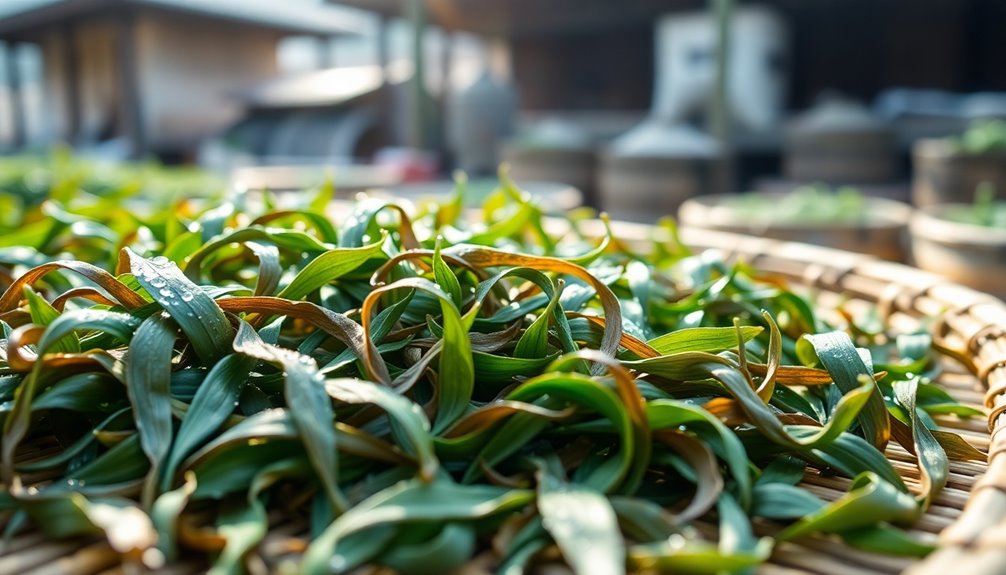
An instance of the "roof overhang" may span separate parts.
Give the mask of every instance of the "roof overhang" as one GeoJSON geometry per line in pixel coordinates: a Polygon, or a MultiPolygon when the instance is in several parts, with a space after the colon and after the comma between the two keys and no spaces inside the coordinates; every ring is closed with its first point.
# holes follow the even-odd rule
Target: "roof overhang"
{"type": "MultiPolygon", "coordinates": [[[[676,10],[700,8],[706,4],[700,0],[418,0],[422,2],[429,20],[446,29],[472,32],[490,36],[515,36],[531,34],[578,32],[645,23],[664,13],[676,10]]],[[[331,4],[348,6],[392,17],[408,16],[407,3],[411,0],[325,0],[331,4]]]]}
{"type": "Polygon", "coordinates": [[[327,36],[356,34],[367,16],[356,10],[322,3],[299,5],[277,0],[6,0],[0,4],[0,39],[29,39],[46,28],[98,15],[124,13],[130,9],[150,9],[167,11],[254,27],[270,29],[282,34],[327,36]]]}
{"type": "Polygon", "coordinates": [[[389,65],[386,72],[376,65],[333,68],[302,73],[270,80],[233,93],[245,106],[260,109],[275,109],[332,107],[350,103],[375,92],[386,84],[393,85],[401,84],[411,78],[413,71],[411,62],[399,61],[389,65]]]}

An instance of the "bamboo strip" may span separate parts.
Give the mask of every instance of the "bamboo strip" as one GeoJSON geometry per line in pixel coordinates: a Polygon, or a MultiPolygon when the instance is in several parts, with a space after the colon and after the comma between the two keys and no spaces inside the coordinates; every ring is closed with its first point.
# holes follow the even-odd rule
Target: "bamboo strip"
{"type": "Polygon", "coordinates": [[[987,426],[987,420],[983,422],[976,418],[968,419],[962,419],[949,416],[937,416],[933,418],[941,427],[957,431],[968,431],[976,433],[983,433],[987,435],[988,431],[987,426]]]}
{"type": "Polygon", "coordinates": [[[800,545],[810,550],[833,556],[840,556],[846,562],[864,569],[868,569],[880,572],[900,572],[914,561],[904,557],[888,556],[871,553],[851,548],[838,540],[825,539],[820,537],[807,537],[799,541],[800,545]]]}
{"type": "Polygon", "coordinates": [[[0,541],[0,559],[7,556],[46,541],[47,537],[40,531],[35,531],[20,535],[12,538],[8,541],[0,541]]]}
{"type": "Polygon", "coordinates": [[[759,567],[758,572],[757,570],[758,575],[811,575],[811,572],[799,569],[794,569],[777,565],[773,563],[769,563],[759,567]]]}
{"type": "Polygon", "coordinates": [[[0,558],[0,573],[9,574],[24,572],[72,553],[81,548],[84,542],[78,540],[66,542],[47,542],[36,544],[0,558]]]}
{"type": "Polygon", "coordinates": [[[81,549],[74,553],[62,556],[55,560],[27,571],[22,575],[87,575],[98,572],[115,564],[119,559],[119,555],[104,542],[99,542],[81,549]]]}
{"type": "MultiPolygon", "coordinates": [[[[899,571],[906,566],[906,557],[887,556],[868,552],[846,546],[839,538],[817,535],[809,535],[791,542],[806,548],[812,552],[822,552],[828,555],[840,554],[845,559],[862,567],[887,572],[891,570],[899,571]]],[[[759,536],[771,535],[778,530],[778,525],[765,521],[757,520],[753,523],[754,531],[759,536]]]]}
{"type": "Polygon", "coordinates": [[[812,573],[816,573],[824,575],[863,575],[867,573],[898,573],[900,569],[880,571],[868,571],[861,566],[848,564],[843,557],[809,552],[803,546],[785,542],[776,546],[772,556],[773,562],[788,567],[802,569],[812,573]]]}

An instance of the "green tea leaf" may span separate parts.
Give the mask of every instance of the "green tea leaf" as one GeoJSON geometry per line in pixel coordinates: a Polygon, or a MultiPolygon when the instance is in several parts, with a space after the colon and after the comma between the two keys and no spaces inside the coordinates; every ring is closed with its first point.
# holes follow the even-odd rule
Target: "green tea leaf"
{"type": "Polygon", "coordinates": [[[935,544],[922,541],[904,531],[882,523],[876,526],[847,530],[839,533],[843,540],[854,547],[871,552],[889,555],[897,555],[921,558],[926,556],[938,548],[935,544]]]}
{"type": "Polygon", "coordinates": [[[211,369],[199,387],[179,428],[169,455],[165,464],[161,487],[162,491],[168,489],[173,483],[176,470],[181,461],[221,426],[234,409],[242,390],[258,360],[244,355],[232,354],[226,356],[211,369]]]}
{"type": "MultiPolygon", "coordinates": [[[[468,331],[479,308],[478,304],[474,305],[463,319],[447,294],[435,284],[422,278],[406,278],[373,290],[368,298],[369,303],[389,291],[406,288],[422,291],[432,295],[438,299],[444,320],[443,347],[440,353],[438,375],[439,387],[438,410],[433,426],[433,432],[438,435],[461,416],[468,407],[474,387],[474,369],[468,331]]],[[[368,311],[368,302],[364,302],[363,310],[365,330],[369,324],[368,311]]]]}
{"type": "Polygon", "coordinates": [[[324,387],[329,396],[340,402],[353,404],[368,403],[374,404],[385,410],[393,422],[393,429],[401,438],[399,442],[408,447],[416,455],[420,462],[420,477],[427,482],[433,481],[439,467],[434,451],[429,421],[420,406],[388,389],[368,382],[351,379],[330,379],[325,381],[324,387]]]}
{"type": "Polygon", "coordinates": [[[356,565],[344,559],[338,543],[351,534],[387,524],[425,522],[469,521],[497,515],[523,507],[535,499],[532,491],[480,485],[473,486],[457,485],[445,480],[439,480],[427,485],[417,481],[402,481],[368,498],[337,519],[308,547],[300,571],[309,575],[348,570],[356,565]]]}
{"type": "Polygon", "coordinates": [[[338,248],[327,251],[310,261],[277,296],[289,300],[298,300],[340,277],[355,270],[363,263],[379,254],[386,238],[382,237],[372,244],[357,248],[338,248]]]}
{"type": "Polygon", "coordinates": [[[923,509],[927,509],[933,499],[942,489],[946,484],[949,472],[949,462],[945,451],[927,427],[920,421],[918,411],[916,407],[916,398],[918,387],[918,379],[913,379],[908,381],[894,383],[894,388],[897,399],[910,415],[911,429],[914,441],[914,451],[918,459],[922,485],[922,494],[920,502],[923,509]]]}
{"type": "Polygon", "coordinates": [[[399,544],[380,556],[379,562],[394,569],[397,573],[423,575],[430,573],[448,573],[455,572],[467,563],[476,549],[476,533],[472,526],[455,523],[447,523],[434,537],[417,544],[399,544]]]}
{"type": "Polygon", "coordinates": [[[576,573],[608,573],[612,574],[625,573],[625,558],[626,552],[619,530],[615,513],[605,497],[601,494],[584,486],[565,483],[544,469],[539,474],[538,497],[537,503],[545,528],[557,543],[566,560],[576,573]]]}
{"type": "Polygon", "coordinates": [[[126,389],[133,408],[134,418],[143,450],[151,464],[151,471],[144,490],[144,506],[148,507],[153,503],[162,470],[162,464],[169,452],[173,435],[170,389],[170,374],[174,343],[177,338],[176,326],[172,318],[165,313],[152,315],[141,324],[130,343],[126,364],[126,389]]]}
{"type": "Polygon", "coordinates": [[[173,319],[189,339],[196,353],[205,364],[210,365],[229,352],[234,331],[220,307],[206,294],[186,277],[175,264],[162,257],[146,259],[126,249],[131,271],[138,281],[173,319]]]}
{"type": "Polygon", "coordinates": [[[560,280],[556,290],[545,308],[526,330],[518,341],[514,351],[515,357],[524,359],[542,357],[548,354],[548,328],[565,284],[560,280]]]}
{"type": "Polygon", "coordinates": [[[649,426],[654,431],[665,429],[677,429],[684,425],[686,430],[700,435],[720,457],[724,459],[740,491],[742,505],[747,505],[751,497],[751,478],[748,461],[748,457],[743,444],[734,433],[710,413],[699,407],[675,400],[660,399],[648,402],[646,407],[649,426]],[[706,428],[712,433],[705,433],[706,428]]]}
{"type": "Polygon", "coordinates": [[[641,571],[672,573],[680,573],[684,575],[718,575],[722,573],[737,573],[756,566],[768,559],[771,549],[769,545],[761,545],[756,550],[748,552],[723,552],[716,546],[700,540],[688,539],[681,535],[675,534],[663,542],[634,545],[628,549],[629,566],[641,571]]]}
{"type": "Polygon", "coordinates": [[[444,261],[441,255],[441,239],[438,238],[434,252],[433,259],[433,266],[436,282],[441,289],[449,295],[455,307],[460,310],[462,306],[462,296],[460,283],[452,270],[447,265],[444,261]]]}
{"type": "MultiPolygon", "coordinates": [[[[737,345],[737,332],[734,328],[726,327],[719,328],[713,327],[706,328],[687,328],[673,331],[648,341],[647,344],[662,355],[669,355],[684,352],[705,352],[712,353],[733,348],[737,345]]],[[[740,330],[745,342],[750,341],[765,330],[759,326],[742,326],[740,330]]]]}
{"type": "Polygon", "coordinates": [[[829,504],[813,514],[807,515],[785,529],[776,537],[780,540],[790,540],[805,534],[818,531],[839,532],[873,525],[879,522],[901,522],[914,520],[919,515],[919,507],[911,496],[898,490],[875,474],[868,472],[859,476],[855,479],[849,492],[836,501],[829,504]]]}
{"type": "MultiPolygon", "coordinates": [[[[24,286],[24,296],[28,303],[29,311],[32,323],[43,326],[47,326],[54,322],[60,315],[58,311],[30,287],[24,286]]],[[[81,352],[79,339],[72,333],[65,336],[45,347],[56,353],[77,353],[81,352]]]]}
{"type": "Polygon", "coordinates": [[[810,492],[795,486],[781,483],[765,483],[756,485],[753,492],[753,504],[750,511],[751,515],[763,517],[770,519],[797,519],[816,512],[826,504],[810,492]]]}
{"type": "Polygon", "coordinates": [[[188,503],[197,486],[195,474],[190,472],[186,474],[183,485],[172,491],[167,491],[158,497],[151,508],[150,517],[158,534],[158,548],[168,560],[174,560],[177,555],[177,535],[179,517],[188,503]]]}
{"type": "MultiPolygon", "coordinates": [[[[848,335],[843,332],[831,332],[826,334],[806,335],[797,342],[798,352],[804,357],[815,357],[830,373],[839,389],[847,393],[860,386],[860,376],[873,379],[872,370],[864,363],[848,335]]],[[[877,389],[869,398],[858,420],[863,429],[866,438],[874,444],[878,449],[882,449],[890,439],[891,432],[886,406],[880,393],[877,389]]]]}
{"type": "Polygon", "coordinates": [[[348,506],[338,484],[338,460],[336,452],[336,433],[333,425],[334,415],[330,400],[325,392],[323,380],[313,359],[289,350],[265,343],[247,323],[241,322],[233,347],[237,353],[282,367],[285,373],[286,384],[284,388],[284,395],[294,422],[330,502],[334,509],[343,512],[348,506]]]}

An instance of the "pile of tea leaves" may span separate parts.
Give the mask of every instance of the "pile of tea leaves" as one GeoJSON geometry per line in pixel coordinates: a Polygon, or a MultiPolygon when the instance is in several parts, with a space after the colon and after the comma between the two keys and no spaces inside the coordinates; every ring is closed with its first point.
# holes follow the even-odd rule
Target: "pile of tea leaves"
{"type": "Polygon", "coordinates": [[[753,192],[726,196],[722,203],[739,212],[744,220],[750,224],[765,225],[779,224],[786,225],[859,225],[879,219],[883,216],[872,211],[866,197],[856,187],[844,186],[833,188],[825,184],[818,183],[799,186],[788,192],[781,194],[775,193],[753,192]]]}
{"type": "Polygon", "coordinates": [[[985,119],[973,121],[963,133],[958,136],[948,139],[951,146],[957,152],[969,154],[980,154],[1000,152],[1006,150],[1006,121],[998,119],[985,119]]]}
{"type": "Polygon", "coordinates": [[[115,202],[96,197],[85,203],[46,201],[26,221],[61,221],[56,233],[7,232],[0,254],[0,416],[2,423],[0,512],[8,536],[33,527],[53,538],[99,533],[128,563],[153,568],[180,560],[229,574],[255,567],[283,572],[330,573],[376,564],[404,573],[446,573],[466,564],[511,575],[560,561],[579,573],[669,572],[705,573],[744,572],[768,559],[775,544],[822,532],[869,551],[922,557],[932,546],[907,531],[948,481],[948,460],[984,458],[958,436],[936,430],[932,414],[977,415],[931,382],[939,370],[928,334],[886,334],[851,325],[837,331],[817,314],[813,303],[746,266],[691,252],[678,242],[631,247],[614,235],[586,239],[572,220],[559,238],[535,202],[506,179],[475,216],[462,212],[463,178],[452,200],[418,212],[384,199],[332,208],[330,187],[300,206],[280,209],[269,199],[238,197],[201,211],[187,204],[158,216],[121,218],[115,202]],[[883,454],[891,440],[918,454],[921,489],[910,490],[883,454]],[[798,484],[807,473],[854,477],[847,494],[828,502],[798,484]],[[778,526],[773,537],[756,537],[752,522],[778,526]]]}
{"type": "Polygon", "coordinates": [[[1006,201],[1000,199],[994,185],[986,180],[976,187],[974,199],[971,204],[950,204],[945,207],[945,217],[951,221],[990,228],[1006,228],[1006,201]]]}

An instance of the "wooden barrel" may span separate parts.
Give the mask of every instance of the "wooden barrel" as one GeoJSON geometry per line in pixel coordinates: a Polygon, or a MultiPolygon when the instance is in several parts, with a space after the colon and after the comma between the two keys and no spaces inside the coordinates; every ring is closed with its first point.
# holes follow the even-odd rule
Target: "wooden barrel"
{"type": "Polygon", "coordinates": [[[913,147],[913,202],[916,206],[925,207],[949,203],[969,203],[973,201],[976,187],[983,182],[988,182],[995,188],[998,197],[1006,199],[1006,151],[998,151],[979,153],[968,153],[960,151],[950,142],[940,139],[924,139],[916,142],[913,147]]]}
{"type": "Polygon", "coordinates": [[[785,173],[788,179],[800,181],[820,181],[832,183],[871,183],[890,182],[898,177],[898,168],[896,142],[893,134],[885,129],[863,129],[828,132],[802,133],[792,133],[786,138],[785,173]]]}
{"type": "Polygon", "coordinates": [[[683,202],[692,197],[708,191],[712,177],[715,159],[706,157],[637,156],[605,153],[602,157],[598,180],[601,205],[614,219],[649,223],[654,222],[665,216],[674,216],[683,202]]]}
{"type": "Polygon", "coordinates": [[[959,204],[943,204],[919,209],[913,217],[910,226],[912,253],[915,263],[919,268],[942,275],[958,283],[1001,297],[1006,298],[1006,229],[982,226],[951,221],[945,218],[946,211],[965,207],[959,204]]]}
{"type": "Polygon", "coordinates": [[[898,170],[896,139],[891,129],[858,102],[833,97],[825,99],[795,119],[786,130],[784,170],[788,179],[807,182],[848,183],[871,183],[888,182],[897,178],[898,170]]]}
{"type": "MultiPolygon", "coordinates": [[[[541,181],[531,181],[514,178],[515,184],[522,190],[535,197],[541,207],[550,212],[564,212],[583,206],[583,194],[576,188],[565,183],[541,181]]],[[[405,199],[414,202],[433,201],[442,203],[447,201],[454,192],[455,182],[448,180],[402,184],[381,189],[370,190],[368,194],[378,197],[388,197],[405,199]]],[[[473,208],[481,206],[483,201],[500,186],[497,178],[478,178],[468,181],[465,199],[466,207],[473,208]]]]}
{"type": "MultiPolygon", "coordinates": [[[[713,195],[693,198],[683,204],[679,212],[681,225],[826,246],[843,250],[870,254],[887,260],[903,262],[907,259],[907,226],[911,216],[911,208],[901,202],[880,198],[865,198],[866,206],[865,211],[870,216],[854,222],[807,222],[787,220],[767,221],[758,221],[728,201],[739,197],[735,195],[713,195]]],[[[782,194],[765,194],[765,196],[783,198],[782,194]]]]}
{"type": "Polygon", "coordinates": [[[566,184],[582,191],[585,203],[592,206],[597,206],[598,202],[595,189],[596,155],[592,148],[550,147],[526,146],[514,143],[507,143],[502,150],[502,159],[510,165],[510,175],[516,182],[531,181],[555,182],[566,184]]]}

